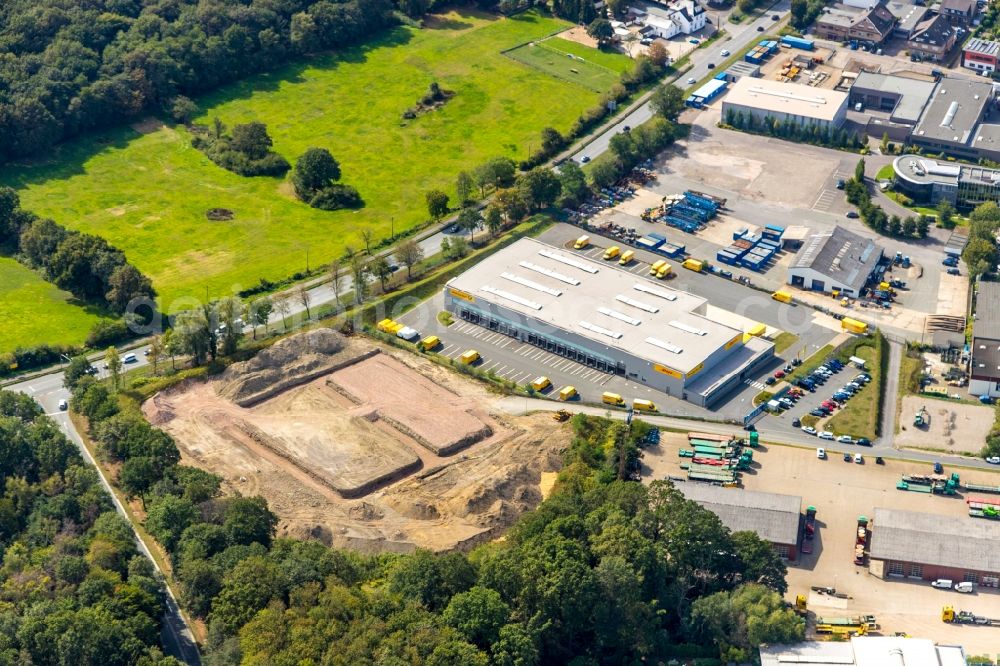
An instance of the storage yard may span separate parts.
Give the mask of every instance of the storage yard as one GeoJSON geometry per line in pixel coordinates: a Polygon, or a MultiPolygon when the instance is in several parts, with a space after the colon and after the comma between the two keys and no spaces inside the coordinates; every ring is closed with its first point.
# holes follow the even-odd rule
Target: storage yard
{"type": "Polygon", "coordinates": [[[155,396],[143,406],[147,417],[175,437],[185,462],[219,474],[231,488],[245,495],[262,494],[281,519],[280,533],[298,536],[310,535],[332,544],[368,550],[407,550],[417,546],[438,550],[466,546],[491,537],[540,500],[540,473],[558,468],[558,453],[569,438],[547,415],[502,419],[490,413],[487,392],[479,385],[418,357],[375,346],[359,339],[346,339],[324,328],[281,341],[250,361],[232,366],[217,380],[187,383],[155,396]]]}
{"type": "MultiPolygon", "coordinates": [[[[810,545],[813,553],[804,552],[788,568],[788,601],[794,601],[796,594],[807,594],[810,617],[876,614],[882,636],[901,631],[914,636],[931,637],[942,643],[962,643],[968,655],[986,653],[1000,645],[1000,635],[996,629],[946,624],[941,621],[941,608],[946,604],[991,617],[1000,616],[1000,591],[980,588],[972,595],[934,589],[928,582],[902,579],[882,580],[868,573],[867,567],[855,565],[854,558],[859,515],[872,519],[876,507],[922,512],[940,516],[942,521],[969,520],[969,507],[963,499],[895,490],[902,475],[930,475],[931,465],[892,460],[877,466],[870,457],[862,465],[841,461],[839,454],[819,461],[814,449],[768,445],[754,449],[754,466],[739,477],[743,489],[801,496],[803,516],[810,505],[816,507],[816,534],[810,545]],[[813,586],[835,588],[844,598],[810,591],[813,586]]],[[[643,479],[686,478],[679,451],[689,448],[688,434],[662,430],[659,444],[643,451],[643,479]]],[[[1000,484],[1000,475],[986,471],[959,470],[962,484],[1000,484]]],[[[967,496],[1000,497],[977,492],[967,496]]],[[[877,532],[877,522],[870,527],[877,532]]]]}
{"type": "Polygon", "coordinates": [[[901,430],[895,438],[896,445],[901,448],[931,449],[945,452],[977,454],[983,445],[994,419],[994,408],[983,405],[966,404],[930,398],[923,396],[905,396],[903,400],[898,422],[901,430]],[[914,426],[914,416],[922,410],[927,410],[928,422],[920,426],[914,426]]]}

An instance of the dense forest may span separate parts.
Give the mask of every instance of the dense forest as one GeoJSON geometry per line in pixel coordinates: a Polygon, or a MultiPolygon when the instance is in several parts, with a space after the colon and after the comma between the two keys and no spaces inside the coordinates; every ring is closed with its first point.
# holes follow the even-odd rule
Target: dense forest
{"type": "Polygon", "coordinates": [[[128,523],[115,512],[94,468],[84,464],[75,447],[29,396],[0,391],[0,605],[0,664],[107,666],[168,666],[180,663],[163,655],[158,647],[163,594],[150,561],[139,555],[128,523]]]}
{"type": "MultiPolygon", "coordinates": [[[[59,141],[91,129],[116,124],[148,112],[174,108],[178,97],[198,94],[306,54],[351,44],[393,23],[394,6],[390,0],[172,0],[6,0],[0,3],[0,161],[42,153],[59,141]]],[[[405,9],[412,13],[426,11],[428,4],[407,0],[405,9]]]]}
{"type": "Polygon", "coordinates": [[[785,568],[770,546],[751,532],[731,533],[717,518],[662,481],[649,486],[619,479],[633,477],[649,425],[636,421],[628,433],[623,423],[579,415],[571,422],[575,435],[554,493],[538,509],[522,517],[502,541],[487,544],[470,553],[363,556],[312,542],[275,538],[277,520],[263,499],[221,495],[218,477],[179,464],[176,446],[168,435],[144,422],[126,388],[119,396],[87,374],[84,359],[72,366],[73,407],[88,417],[101,455],[119,470],[117,483],[127,495],[141,500],[147,512],[144,526],[169,552],[188,612],[209,624],[206,662],[212,666],[244,664],[424,664],[437,666],[630,663],[663,661],[673,656],[752,661],[756,644],[801,639],[805,625],[783,602],[785,568]]]}

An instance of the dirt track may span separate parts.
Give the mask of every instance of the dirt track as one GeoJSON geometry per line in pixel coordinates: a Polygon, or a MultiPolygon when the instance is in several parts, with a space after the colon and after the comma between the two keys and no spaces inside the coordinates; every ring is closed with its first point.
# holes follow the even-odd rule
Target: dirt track
{"type": "MultiPolygon", "coordinates": [[[[559,453],[569,440],[568,426],[559,426],[546,415],[502,419],[488,410],[490,396],[480,385],[414,355],[375,346],[358,338],[324,357],[295,365],[312,376],[318,364],[339,368],[298,385],[294,376],[267,368],[268,380],[293,386],[249,407],[240,407],[231,400],[233,383],[263,385],[265,381],[228,372],[221,379],[184,384],[149,400],[143,407],[148,418],[175,436],[184,461],[221,475],[227,485],[245,495],[263,494],[281,519],[281,533],[317,538],[331,544],[365,550],[409,550],[416,546],[440,550],[469,546],[492,537],[541,500],[541,474],[558,468],[559,453]]],[[[276,357],[296,356],[284,348],[276,357]]]]}

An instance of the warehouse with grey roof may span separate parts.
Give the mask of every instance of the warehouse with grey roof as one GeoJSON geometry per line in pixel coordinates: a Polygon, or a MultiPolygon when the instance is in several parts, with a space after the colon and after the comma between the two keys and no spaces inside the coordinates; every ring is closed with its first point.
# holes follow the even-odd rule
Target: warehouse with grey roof
{"type": "Polygon", "coordinates": [[[606,372],[618,374],[678,398],[709,408],[772,360],[775,345],[758,337],[745,337],[741,331],[706,317],[707,300],[621,269],[617,265],[595,261],[583,256],[527,237],[494,254],[449,281],[444,290],[445,308],[460,318],[606,372]]]}
{"type": "Polygon", "coordinates": [[[744,531],[754,532],[762,539],[771,543],[782,558],[796,560],[800,523],[801,497],[788,495],[737,489],[692,482],[676,482],[675,485],[686,498],[696,502],[716,515],[724,525],[733,532],[744,531]]]}
{"type": "Polygon", "coordinates": [[[970,582],[983,587],[998,588],[1000,584],[1000,523],[981,519],[944,517],[937,515],[876,507],[872,528],[869,571],[880,578],[908,578],[918,580],[950,579],[959,582],[970,582]]]}
{"type": "Polygon", "coordinates": [[[838,291],[846,295],[857,297],[879,267],[884,253],[884,249],[873,241],[836,225],[833,230],[812,235],[806,241],[788,270],[787,280],[789,284],[803,289],[824,292],[838,291]]]}

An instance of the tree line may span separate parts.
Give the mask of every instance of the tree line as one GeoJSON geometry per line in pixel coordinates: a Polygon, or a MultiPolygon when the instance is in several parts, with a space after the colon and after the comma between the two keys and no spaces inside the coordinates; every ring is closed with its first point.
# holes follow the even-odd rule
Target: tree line
{"type": "Polygon", "coordinates": [[[114,125],[152,111],[174,111],[180,97],[197,95],[257,72],[269,70],[286,61],[323,50],[341,48],[395,23],[390,0],[316,0],[249,0],[245,2],[218,2],[211,0],[92,0],[80,3],[57,0],[9,0],[0,4],[0,52],[5,54],[4,66],[0,68],[0,161],[48,152],[54,143],[96,128],[114,125]]]}
{"type": "Polygon", "coordinates": [[[728,109],[724,118],[724,126],[734,129],[795,141],[839,149],[859,150],[865,143],[857,133],[848,133],[844,128],[832,128],[811,123],[784,122],[770,115],[760,120],[754,114],[728,109]]]}
{"type": "Polygon", "coordinates": [[[150,561],[139,554],[129,524],[115,512],[94,468],[85,464],[76,448],[30,396],[2,390],[0,394],[0,583],[3,601],[0,605],[0,663],[71,664],[82,666],[179,666],[180,662],[162,654],[159,644],[164,594],[150,561]]]}
{"type": "Polygon", "coordinates": [[[263,499],[221,495],[219,477],[177,464],[178,452],[170,436],[149,425],[128,400],[116,400],[113,386],[93,380],[82,359],[66,381],[72,388],[72,408],[87,416],[101,456],[117,466],[116,484],[145,504],[145,527],[168,551],[187,611],[208,623],[207,664],[219,666],[247,663],[288,664],[299,663],[366,664],[394,659],[436,666],[631,663],[693,657],[750,661],[758,644],[801,640],[805,625],[783,602],[785,568],[771,546],[751,532],[731,533],[716,517],[662,481],[648,487],[634,481],[649,425],[578,415],[572,420],[573,437],[553,494],[534,511],[522,516],[503,541],[486,544],[469,553],[361,554],[329,548],[317,542],[275,538],[277,519],[263,499]]]}
{"type": "Polygon", "coordinates": [[[1000,207],[994,202],[986,202],[976,207],[969,215],[969,239],[963,252],[962,257],[968,268],[970,277],[975,278],[983,275],[1000,273],[998,266],[1000,262],[1000,252],[997,245],[997,234],[1000,230],[1000,207]]]}
{"type": "Polygon", "coordinates": [[[846,182],[844,188],[847,200],[858,207],[859,213],[862,220],[866,225],[878,233],[889,236],[921,239],[926,237],[933,218],[927,215],[911,216],[904,218],[894,214],[889,217],[881,206],[872,202],[872,198],[865,180],[865,159],[861,158],[855,168],[855,176],[846,182]]]}

